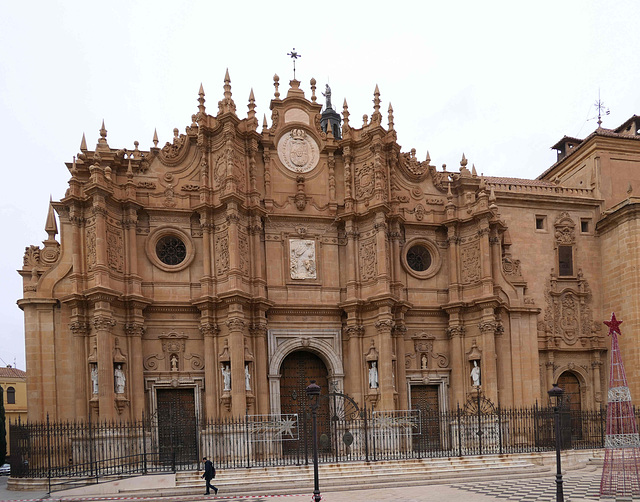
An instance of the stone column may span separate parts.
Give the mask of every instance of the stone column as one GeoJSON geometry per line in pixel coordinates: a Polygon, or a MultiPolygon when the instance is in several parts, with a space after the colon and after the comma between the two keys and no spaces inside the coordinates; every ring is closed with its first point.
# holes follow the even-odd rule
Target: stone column
{"type": "Polygon", "coordinates": [[[357,291],[356,272],[358,267],[357,254],[357,246],[356,241],[358,234],[356,230],[355,223],[351,220],[347,220],[345,223],[345,230],[347,238],[346,253],[346,262],[347,282],[346,280],[347,293],[346,297],[347,301],[357,299],[357,291]]]}
{"type": "Polygon", "coordinates": [[[395,406],[394,399],[394,382],[393,369],[392,334],[391,334],[394,323],[390,318],[383,318],[375,323],[377,334],[379,351],[378,372],[378,382],[380,394],[380,401],[378,409],[383,410],[393,410],[395,406]]]}
{"type": "Polygon", "coordinates": [[[497,323],[493,312],[493,308],[485,308],[483,311],[483,317],[478,326],[482,337],[482,355],[480,380],[483,391],[486,397],[491,400],[494,404],[498,403],[498,382],[496,361],[497,359],[495,347],[495,336],[499,328],[499,324],[497,323]]]}
{"type": "Polygon", "coordinates": [[[246,396],[245,383],[244,360],[244,331],[246,323],[241,317],[232,317],[225,322],[229,332],[229,345],[231,372],[231,412],[233,417],[239,417],[244,415],[246,410],[246,396]]]}
{"type": "Polygon", "coordinates": [[[268,373],[267,336],[267,325],[266,321],[257,323],[252,329],[251,332],[254,342],[255,352],[255,365],[253,379],[251,383],[256,400],[256,409],[258,414],[269,414],[269,405],[270,391],[267,377],[268,373]]]}
{"type": "Polygon", "coordinates": [[[463,343],[464,327],[460,323],[458,313],[451,313],[450,316],[449,328],[447,329],[447,333],[451,341],[451,365],[452,369],[451,374],[451,384],[452,390],[451,395],[452,401],[451,405],[462,404],[465,402],[465,382],[467,365],[464,360],[464,350],[463,343]]]}
{"type": "Polygon", "coordinates": [[[75,386],[75,402],[74,404],[75,412],[74,416],[79,420],[86,420],[88,415],[87,410],[88,402],[92,395],[92,383],[89,376],[88,357],[86,351],[86,337],[89,330],[89,326],[74,315],[75,319],[69,324],[69,329],[73,335],[74,345],[74,379],[77,383],[75,386]]]}
{"type": "Polygon", "coordinates": [[[458,251],[459,243],[458,245],[459,240],[456,229],[454,225],[447,226],[448,234],[447,238],[449,249],[449,303],[453,303],[459,301],[459,280],[458,259],[459,249],[458,251]]]}
{"type": "Polygon", "coordinates": [[[603,363],[600,359],[599,353],[595,353],[594,357],[594,361],[591,363],[593,371],[594,404],[597,406],[602,406],[603,398],[602,400],[601,377],[601,367],[603,363]]]}
{"type": "Polygon", "coordinates": [[[126,209],[126,215],[124,224],[125,232],[125,275],[129,276],[130,280],[128,286],[129,290],[129,294],[142,295],[140,280],[138,276],[137,247],[136,225],[137,223],[137,212],[135,208],[130,207],[126,209]],[[136,280],[132,280],[135,276],[136,280]]]}
{"type": "Polygon", "coordinates": [[[143,360],[142,337],[145,331],[144,325],[142,321],[127,323],[125,330],[130,340],[130,352],[128,370],[130,378],[130,390],[129,394],[131,402],[131,418],[134,420],[141,420],[145,409],[145,397],[144,374],[143,360]]]}
{"type": "Polygon", "coordinates": [[[363,396],[362,368],[363,362],[361,341],[364,333],[364,326],[355,324],[344,327],[343,332],[343,339],[347,344],[348,349],[347,354],[348,367],[351,371],[346,371],[348,387],[345,384],[345,393],[351,395],[357,403],[364,403],[363,396]]]}
{"type": "Polygon", "coordinates": [[[103,308],[96,307],[96,311],[93,320],[97,343],[98,377],[99,417],[101,421],[115,419],[115,413],[114,398],[115,400],[114,380],[113,347],[111,330],[116,323],[110,312],[103,308]]]}
{"type": "Polygon", "coordinates": [[[376,244],[377,264],[377,270],[376,274],[378,283],[376,289],[381,292],[388,292],[389,290],[390,277],[387,265],[389,261],[387,242],[387,228],[386,217],[383,211],[376,213],[374,227],[376,231],[376,236],[375,240],[376,244]]]}
{"type": "Polygon", "coordinates": [[[481,277],[483,296],[489,296],[494,294],[493,287],[493,282],[491,260],[491,248],[489,240],[489,236],[490,230],[488,220],[484,219],[478,223],[479,228],[478,232],[481,258],[481,277]]]}
{"type": "Polygon", "coordinates": [[[201,321],[200,328],[204,341],[204,363],[205,383],[204,387],[205,393],[205,412],[204,417],[207,421],[215,418],[219,416],[217,398],[221,391],[221,386],[218,385],[219,379],[218,375],[219,367],[214,345],[214,337],[218,330],[217,324],[205,321],[201,321]]]}
{"type": "Polygon", "coordinates": [[[398,401],[401,409],[408,409],[408,400],[405,364],[404,357],[404,337],[407,331],[407,329],[403,322],[397,322],[393,330],[394,353],[396,354],[396,366],[397,378],[395,382],[395,387],[398,394],[398,401]]]}

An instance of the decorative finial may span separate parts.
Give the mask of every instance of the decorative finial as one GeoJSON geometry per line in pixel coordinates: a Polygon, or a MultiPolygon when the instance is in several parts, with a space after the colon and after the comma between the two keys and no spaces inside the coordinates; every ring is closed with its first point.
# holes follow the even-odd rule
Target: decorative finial
{"type": "Polygon", "coordinates": [[[472,175],[473,177],[477,177],[477,172],[475,166],[475,164],[472,164],[472,175]]]}
{"type": "Polygon", "coordinates": [[[199,113],[205,114],[205,109],[206,111],[205,104],[205,94],[204,92],[202,83],[201,83],[198,95],[199,95],[198,100],[199,104],[198,107],[199,113]]]}
{"type": "Polygon", "coordinates": [[[264,114],[263,123],[263,132],[267,130],[268,128],[267,120],[266,118],[266,114],[264,114]]]}
{"type": "Polygon", "coordinates": [[[274,95],[275,99],[278,100],[280,96],[279,89],[279,76],[276,74],[274,74],[274,78],[273,76],[275,90],[274,95]]]}
{"type": "Polygon", "coordinates": [[[107,131],[105,127],[104,119],[103,118],[101,127],[99,131],[100,135],[100,137],[98,141],[98,146],[108,147],[107,139],[107,131]]]}
{"type": "Polygon", "coordinates": [[[310,83],[312,92],[311,99],[312,102],[316,102],[317,98],[315,93],[316,89],[316,83],[317,83],[315,78],[311,78],[310,83]]]}
{"type": "Polygon", "coordinates": [[[297,57],[298,58],[302,56],[296,52],[295,47],[294,49],[293,47],[292,52],[286,54],[291,57],[293,61],[293,74],[294,72],[293,78],[295,81],[296,77],[295,75],[296,67],[295,65],[297,57]]]}
{"type": "Polygon", "coordinates": [[[349,122],[349,116],[350,114],[348,110],[348,106],[346,98],[345,98],[343,102],[343,129],[346,125],[348,128],[349,122]]]}
{"type": "Polygon", "coordinates": [[[228,69],[227,67],[224,80],[224,99],[219,102],[219,113],[235,113],[236,107],[232,97],[231,86],[230,84],[231,82],[228,69]]]}
{"type": "Polygon", "coordinates": [[[374,97],[373,101],[374,105],[374,112],[371,117],[372,123],[377,122],[375,123],[380,123],[382,118],[380,111],[380,93],[377,83],[374,92],[374,97]]]}
{"type": "Polygon", "coordinates": [[[157,129],[154,129],[154,133],[153,138],[154,148],[157,148],[158,142],[158,140],[157,129]]]}
{"type": "Polygon", "coordinates": [[[468,164],[468,160],[466,158],[464,152],[462,155],[462,158],[460,162],[460,166],[466,168],[467,164],[468,164]]]}
{"type": "Polygon", "coordinates": [[[131,156],[129,156],[128,163],[127,174],[127,178],[132,179],[133,177],[132,163],[131,156]]]}
{"type": "Polygon", "coordinates": [[[389,104],[388,113],[388,126],[389,130],[393,130],[394,128],[394,124],[393,109],[391,103],[389,104]]]}
{"type": "Polygon", "coordinates": [[[248,114],[248,118],[250,119],[254,119],[255,117],[255,108],[256,108],[254,95],[253,88],[251,88],[249,99],[248,110],[249,108],[248,114]]]}
{"type": "Polygon", "coordinates": [[[87,145],[85,137],[85,134],[83,133],[81,142],[80,149],[82,152],[86,152],[87,150],[87,145]]]}
{"type": "Polygon", "coordinates": [[[50,194],[50,201],[45,227],[45,231],[48,235],[48,240],[54,240],[55,236],[58,232],[58,230],[52,203],[52,198],[50,194]]]}
{"type": "Polygon", "coordinates": [[[427,152],[425,162],[426,162],[428,166],[431,160],[430,155],[428,150],[427,152]]]}

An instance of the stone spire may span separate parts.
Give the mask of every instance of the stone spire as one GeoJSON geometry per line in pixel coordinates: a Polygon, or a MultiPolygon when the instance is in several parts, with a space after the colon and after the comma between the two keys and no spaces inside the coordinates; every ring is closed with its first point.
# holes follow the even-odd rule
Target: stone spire
{"type": "Polygon", "coordinates": [[[154,148],[157,148],[158,142],[158,140],[157,129],[154,129],[154,133],[153,138],[154,148]]]}
{"type": "Polygon", "coordinates": [[[199,113],[203,114],[203,116],[206,112],[205,103],[205,94],[204,92],[202,83],[201,83],[198,95],[199,95],[198,100],[199,104],[198,107],[199,113]]]}
{"type": "Polygon", "coordinates": [[[348,110],[348,106],[346,98],[345,97],[343,104],[343,129],[345,129],[349,127],[349,116],[350,114],[348,110]]]}
{"type": "Polygon", "coordinates": [[[110,150],[109,146],[107,142],[107,131],[105,127],[104,119],[103,119],[101,127],[99,131],[100,133],[100,137],[96,146],[96,150],[108,151],[110,150]]]}
{"type": "Polygon", "coordinates": [[[374,111],[371,117],[372,124],[376,123],[380,124],[382,120],[382,116],[380,112],[380,93],[377,83],[374,92],[374,97],[373,101],[374,105],[374,111]]]}
{"type": "Polygon", "coordinates": [[[394,129],[394,124],[393,109],[391,103],[389,104],[388,113],[388,127],[390,131],[394,129]]]}
{"type": "Polygon", "coordinates": [[[224,98],[218,103],[219,107],[219,113],[217,114],[231,113],[235,114],[236,110],[235,104],[232,98],[231,87],[231,82],[228,69],[226,71],[224,82],[224,98]]]}
{"type": "Polygon", "coordinates": [[[255,109],[256,108],[254,95],[253,88],[251,88],[249,99],[248,110],[249,108],[248,115],[248,119],[251,120],[255,119],[256,114],[255,109]]]}
{"type": "Polygon", "coordinates": [[[55,240],[55,236],[58,234],[58,229],[56,221],[53,207],[52,202],[52,198],[50,195],[50,202],[47,216],[45,226],[45,231],[47,232],[49,241],[55,240]]]}
{"type": "Polygon", "coordinates": [[[83,153],[87,151],[87,145],[85,135],[83,132],[80,148],[81,152],[83,152],[83,153]]]}

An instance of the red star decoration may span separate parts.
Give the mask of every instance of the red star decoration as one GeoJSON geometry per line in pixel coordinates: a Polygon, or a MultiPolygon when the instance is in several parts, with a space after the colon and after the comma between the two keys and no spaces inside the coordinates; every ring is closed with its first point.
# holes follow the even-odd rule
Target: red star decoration
{"type": "Polygon", "coordinates": [[[624,321],[618,321],[615,316],[615,313],[612,313],[612,316],[610,321],[604,321],[604,324],[608,326],[609,328],[609,335],[616,333],[621,334],[619,327],[619,325],[624,321]]]}

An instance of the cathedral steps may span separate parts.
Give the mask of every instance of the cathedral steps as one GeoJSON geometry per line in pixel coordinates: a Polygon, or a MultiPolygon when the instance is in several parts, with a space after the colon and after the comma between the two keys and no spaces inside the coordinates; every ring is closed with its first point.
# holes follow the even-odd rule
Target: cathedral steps
{"type": "MultiPolygon", "coordinates": [[[[428,483],[441,484],[464,481],[470,482],[491,477],[534,477],[550,472],[550,466],[531,456],[487,456],[477,457],[417,459],[398,461],[359,462],[335,464],[320,464],[319,469],[320,491],[336,491],[362,488],[410,486],[428,483]]],[[[314,483],[312,465],[299,466],[261,467],[242,469],[219,470],[214,483],[226,497],[251,494],[294,494],[312,492],[314,483]]],[[[176,472],[176,488],[160,488],[154,491],[155,495],[172,496],[203,493],[204,483],[197,471],[176,472]]],[[[141,495],[144,490],[127,490],[118,493],[124,496],[141,495]]]]}

